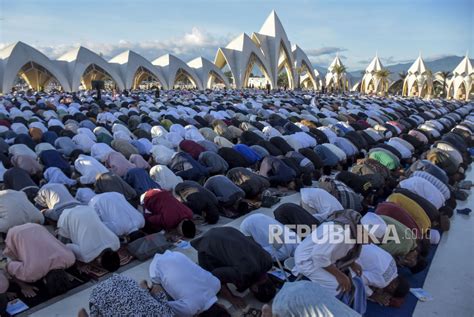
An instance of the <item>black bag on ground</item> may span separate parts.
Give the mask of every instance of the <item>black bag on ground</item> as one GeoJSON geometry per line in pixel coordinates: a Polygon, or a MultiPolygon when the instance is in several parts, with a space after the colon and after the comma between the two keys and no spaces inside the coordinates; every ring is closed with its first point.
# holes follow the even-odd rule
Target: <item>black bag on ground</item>
{"type": "Polygon", "coordinates": [[[168,242],[163,234],[155,233],[138,239],[128,244],[127,249],[131,254],[139,260],[143,261],[149,259],[157,253],[163,253],[172,246],[172,243],[168,242]]]}

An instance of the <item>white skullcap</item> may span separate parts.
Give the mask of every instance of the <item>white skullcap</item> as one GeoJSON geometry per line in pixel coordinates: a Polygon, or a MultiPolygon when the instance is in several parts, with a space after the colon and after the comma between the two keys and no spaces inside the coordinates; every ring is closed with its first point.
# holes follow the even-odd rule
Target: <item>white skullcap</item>
{"type": "Polygon", "coordinates": [[[146,193],[147,192],[143,193],[140,197],[140,204],[143,205],[144,203],[144,201],[146,193]]]}
{"type": "Polygon", "coordinates": [[[430,243],[435,245],[439,243],[441,237],[439,231],[434,229],[430,229],[430,243]]]}
{"type": "Polygon", "coordinates": [[[377,226],[375,231],[373,231],[375,237],[379,239],[383,238],[387,230],[387,226],[384,220],[378,215],[372,212],[367,212],[361,219],[361,224],[366,226],[369,231],[373,226],[377,226]]]}

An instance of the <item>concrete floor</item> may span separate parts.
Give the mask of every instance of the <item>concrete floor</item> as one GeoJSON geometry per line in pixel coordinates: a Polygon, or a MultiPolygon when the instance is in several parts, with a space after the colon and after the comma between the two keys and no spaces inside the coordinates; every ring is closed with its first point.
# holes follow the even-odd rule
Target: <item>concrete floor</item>
{"type": "MultiPolygon", "coordinates": [[[[433,296],[434,300],[429,302],[418,302],[413,317],[441,316],[474,316],[474,302],[472,298],[474,294],[474,215],[472,212],[469,216],[455,213],[451,220],[451,228],[442,238],[432,263],[424,285],[424,288],[433,296]]],[[[474,209],[474,189],[471,188],[469,198],[464,202],[458,201],[457,209],[469,208],[474,209]]],[[[474,170],[472,165],[467,173],[466,179],[474,182],[474,170]]]]}
{"type": "MultiPolygon", "coordinates": [[[[90,282],[83,285],[59,297],[53,299],[21,314],[18,316],[51,317],[62,317],[77,316],[77,312],[82,308],[88,309],[88,302],[91,291],[95,284],[90,282]]],[[[300,203],[300,194],[296,193],[282,198],[281,202],[270,209],[268,208],[260,208],[251,212],[249,214],[233,220],[226,218],[221,218],[217,224],[213,225],[205,225],[198,228],[203,232],[217,226],[230,226],[238,228],[243,220],[249,215],[255,213],[262,213],[273,217],[273,210],[280,204],[288,202],[300,203]]],[[[136,261],[120,269],[119,273],[132,278],[138,281],[145,280],[149,280],[149,265],[153,259],[150,259],[137,265],[136,261]]],[[[178,251],[182,252],[195,262],[197,262],[197,253],[195,249],[191,247],[188,249],[178,251]]],[[[249,304],[250,307],[261,308],[261,305],[251,297],[247,298],[244,292],[243,296],[249,304]]],[[[220,299],[219,302],[237,316],[242,315],[232,309],[231,305],[227,301],[220,299]]]]}
{"type": "MultiPolygon", "coordinates": [[[[467,216],[455,214],[452,219],[451,230],[443,236],[427,277],[424,287],[435,299],[430,302],[418,302],[414,313],[414,317],[441,316],[474,316],[474,302],[471,298],[474,294],[474,258],[472,252],[474,248],[474,214],[467,216]],[[462,244],[457,243],[462,240],[462,244]]],[[[88,301],[90,293],[94,285],[93,283],[88,283],[80,287],[22,314],[35,317],[76,316],[80,308],[88,308],[88,301]]],[[[145,279],[149,280],[148,269],[151,259],[142,263],[135,262],[121,269],[119,273],[131,277],[138,281],[145,279]]],[[[238,228],[246,216],[234,220],[222,219],[218,224],[211,226],[203,226],[200,230],[205,231],[215,226],[230,226],[238,228]]],[[[471,189],[471,194],[466,202],[458,202],[458,208],[474,208],[474,190],[471,189]]],[[[289,202],[299,203],[301,196],[297,193],[282,198],[280,203],[289,202]]],[[[185,250],[179,250],[196,262],[198,257],[193,247],[185,250]]],[[[263,213],[273,217],[273,209],[261,208],[250,213],[263,213]]],[[[466,179],[474,180],[474,171],[471,166],[466,179]]],[[[230,303],[220,300],[223,305],[230,309],[230,303]]],[[[259,307],[254,300],[250,300],[250,306],[259,307]]],[[[234,311],[235,316],[241,315],[234,311]]]]}

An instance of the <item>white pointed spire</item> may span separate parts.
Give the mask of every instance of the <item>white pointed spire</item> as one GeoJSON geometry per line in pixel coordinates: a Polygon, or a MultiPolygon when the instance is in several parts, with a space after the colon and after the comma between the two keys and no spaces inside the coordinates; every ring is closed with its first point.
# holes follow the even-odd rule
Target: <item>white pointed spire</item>
{"type": "Polygon", "coordinates": [[[472,65],[470,59],[469,60],[467,53],[466,56],[464,58],[457,66],[453,71],[453,73],[456,77],[458,75],[465,76],[466,76],[474,74],[473,66],[472,65]]]}
{"type": "Polygon", "coordinates": [[[422,74],[428,71],[428,69],[425,64],[420,51],[420,55],[419,56],[408,70],[408,73],[411,74],[422,74]]]}
{"type": "Polygon", "coordinates": [[[374,73],[383,69],[382,63],[381,62],[376,52],[376,55],[368,66],[365,71],[367,73],[374,73]]]}
{"type": "Polygon", "coordinates": [[[339,66],[343,66],[343,64],[340,58],[339,57],[338,52],[335,58],[328,68],[328,71],[331,72],[332,72],[333,68],[337,65],[339,66]]]}
{"type": "Polygon", "coordinates": [[[272,11],[267,18],[260,29],[258,33],[265,35],[274,37],[278,34],[285,33],[285,37],[287,35],[286,34],[282,24],[275,10],[272,10],[272,11]]]}

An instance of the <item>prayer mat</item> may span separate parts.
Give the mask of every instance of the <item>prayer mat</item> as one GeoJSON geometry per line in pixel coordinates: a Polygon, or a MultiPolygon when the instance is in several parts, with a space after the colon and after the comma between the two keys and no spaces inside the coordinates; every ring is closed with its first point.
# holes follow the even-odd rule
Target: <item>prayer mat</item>
{"type": "Polygon", "coordinates": [[[118,252],[120,259],[120,265],[121,267],[128,264],[129,263],[134,259],[133,255],[128,251],[126,247],[121,247],[118,252]]]}
{"type": "MultiPolygon", "coordinates": [[[[49,295],[43,283],[41,282],[37,282],[35,283],[31,283],[31,285],[37,288],[35,297],[28,298],[24,296],[21,292],[20,287],[14,283],[10,283],[10,285],[7,292],[11,292],[16,294],[18,298],[26,304],[30,309],[47,301],[53,298],[53,297],[49,295]]],[[[71,290],[84,284],[85,282],[77,278],[70,273],[66,272],[69,278],[69,283],[67,291],[71,290]]],[[[57,296],[61,296],[61,294],[57,296]]]]}
{"type": "Polygon", "coordinates": [[[249,308],[246,312],[242,314],[242,317],[258,317],[262,316],[262,311],[258,309],[254,308],[249,308]]]}
{"type": "MultiPolygon", "coordinates": [[[[367,309],[366,313],[363,317],[378,317],[382,316],[387,317],[399,317],[412,316],[416,307],[418,300],[411,292],[406,297],[403,303],[399,308],[391,307],[385,307],[371,301],[367,301],[367,309]]],[[[430,251],[426,259],[428,263],[427,267],[422,271],[416,274],[412,274],[409,269],[405,268],[399,268],[399,275],[403,276],[407,279],[409,283],[411,288],[423,288],[423,285],[426,278],[435,253],[438,245],[431,245],[430,251]]]]}

